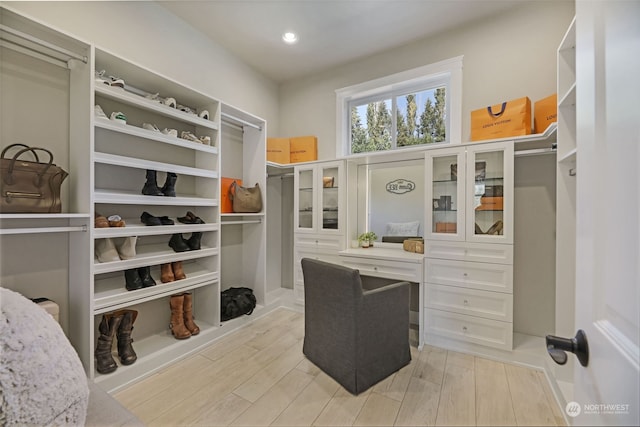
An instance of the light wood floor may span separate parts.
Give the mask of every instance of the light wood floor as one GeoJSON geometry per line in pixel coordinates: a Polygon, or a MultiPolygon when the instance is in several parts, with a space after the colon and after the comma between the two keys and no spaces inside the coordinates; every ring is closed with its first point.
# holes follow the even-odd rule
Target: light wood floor
{"type": "Polygon", "coordinates": [[[412,363],[357,397],[353,396],[307,360],[302,353],[304,330],[303,314],[285,309],[278,309],[247,327],[233,333],[198,353],[115,394],[115,398],[150,426],[176,425],[301,426],[375,426],[486,425],[491,426],[566,425],[543,373],[521,367],[427,346],[421,352],[412,347],[412,363]]]}

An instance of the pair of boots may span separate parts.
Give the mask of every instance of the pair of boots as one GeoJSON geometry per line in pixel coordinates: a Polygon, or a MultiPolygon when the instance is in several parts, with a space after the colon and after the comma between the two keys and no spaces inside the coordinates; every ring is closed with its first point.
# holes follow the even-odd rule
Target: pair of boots
{"type": "Polygon", "coordinates": [[[131,344],[133,340],[131,336],[133,325],[137,317],[138,312],[134,310],[119,310],[115,312],[104,314],[101,322],[99,326],[99,335],[95,353],[97,371],[102,374],[107,374],[117,370],[117,365],[112,354],[112,343],[115,335],[117,337],[117,343],[118,355],[123,365],[129,365],[133,363],[137,360],[137,356],[131,344]]]}
{"type": "Polygon", "coordinates": [[[173,234],[168,244],[175,252],[183,252],[193,250],[197,250],[201,249],[201,242],[202,232],[193,232],[189,239],[184,239],[181,233],[173,234]]]}
{"type": "Polygon", "coordinates": [[[194,323],[192,311],[193,301],[193,297],[191,293],[184,293],[170,296],[170,307],[171,311],[170,328],[172,333],[176,339],[186,339],[193,335],[197,335],[200,331],[199,327],[194,323]]]}
{"type": "Polygon", "coordinates": [[[143,187],[142,192],[143,195],[161,196],[176,197],[175,186],[177,179],[177,174],[171,172],[167,172],[166,179],[164,184],[162,188],[159,188],[157,184],[157,171],[153,170],[146,170],[146,181],[143,187]]]}
{"type": "Polygon", "coordinates": [[[95,252],[100,263],[131,259],[136,256],[136,248],[137,236],[131,236],[129,237],[125,237],[117,243],[111,238],[97,239],[95,243],[95,252]]]}
{"type": "Polygon", "coordinates": [[[172,281],[185,279],[186,275],[183,270],[182,261],[176,261],[178,262],[167,263],[161,265],[161,282],[164,283],[172,282],[172,281]]]}
{"type": "Polygon", "coordinates": [[[156,283],[150,274],[150,266],[136,268],[125,270],[124,274],[125,278],[125,286],[128,291],[130,291],[148,287],[155,286],[156,283]]]}

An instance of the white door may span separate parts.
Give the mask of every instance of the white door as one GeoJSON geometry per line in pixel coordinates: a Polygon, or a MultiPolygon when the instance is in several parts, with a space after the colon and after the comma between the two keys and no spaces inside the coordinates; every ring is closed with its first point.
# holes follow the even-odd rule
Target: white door
{"type": "Polygon", "coordinates": [[[590,354],[587,368],[575,363],[574,379],[575,383],[573,408],[566,407],[575,425],[640,425],[639,313],[640,295],[640,171],[640,2],[634,0],[586,1],[576,1],[577,163],[576,328],[584,330],[588,341],[590,354]]]}

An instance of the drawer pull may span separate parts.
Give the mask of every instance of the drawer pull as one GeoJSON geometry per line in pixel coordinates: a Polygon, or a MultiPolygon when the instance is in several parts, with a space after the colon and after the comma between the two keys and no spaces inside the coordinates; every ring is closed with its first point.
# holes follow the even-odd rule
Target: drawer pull
{"type": "Polygon", "coordinates": [[[468,327],[464,326],[462,327],[462,331],[466,333],[467,332],[467,328],[468,327]]]}
{"type": "Polygon", "coordinates": [[[372,269],[374,269],[374,271],[378,271],[378,267],[376,266],[372,269]]]}
{"type": "Polygon", "coordinates": [[[464,301],[464,305],[468,305],[468,301],[466,298],[464,301]]]}
{"type": "Polygon", "coordinates": [[[463,272],[464,277],[467,277],[468,275],[469,274],[465,272],[464,274],[463,272]]]}

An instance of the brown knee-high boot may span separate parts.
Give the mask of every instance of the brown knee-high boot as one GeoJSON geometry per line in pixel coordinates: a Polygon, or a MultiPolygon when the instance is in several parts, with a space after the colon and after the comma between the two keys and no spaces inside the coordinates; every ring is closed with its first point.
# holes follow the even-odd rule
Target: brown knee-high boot
{"type": "Polygon", "coordinates": [[[184,312],[184,323],[186,327],[192,335],[197,335],[200,331],[199,327],[195,323],[193,319],[192,309],[193,301],[193,297],[191,293],[184,293],[184,307],[183,305],[184,312]]]}
{"type": "Polygon", "coordinates": [[[113,339],[122,319],[122,316],[117,316],[112,313],[106,313],[103,316],[99,326],[99,332],[100,334],[94,354],[96,359],[96,368],[99,373],[104,374],[111,373],[117,369],[117,365],[111,353],[113,339]]]}
{"type": "Polygon", "coordinates": [[[178,261],[176,262],[172,262],[171,265],[171,269],[172,269],[175,280],[181,280],[186,278],[186,274],[184,272],[183,268],[182,261],[178,261]]]}
{"type": "Polygon", "coordinates": [[[170,322],[170,326],[172,333],[176,339],[184,339],[188,338],[192,335],[185,326],[184,321],[184,293],[179,295],[172,295],[170,298],[171,318],[170,322]]]}
{"type": "Polygon", "coordinates": [[[162,283],[166,283],[171,282],[175,280],[174,274],[170,263],[166,263],[161,265],[161,281],[162,283]]]}
{"type": "Polygon", "coordinates": [[[137,356],[131,344],[133,341],[131,335],[133,328],[133,324],[137,318],[138,312],[134,310],[120,310],[113,314],[118,314],[123,316],[117,331],[117,341],[118,355],[123,365],[129,365],[133,363],[137,360],[137,356]]]}

